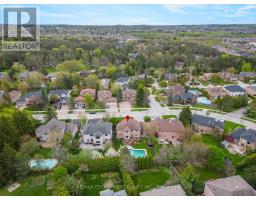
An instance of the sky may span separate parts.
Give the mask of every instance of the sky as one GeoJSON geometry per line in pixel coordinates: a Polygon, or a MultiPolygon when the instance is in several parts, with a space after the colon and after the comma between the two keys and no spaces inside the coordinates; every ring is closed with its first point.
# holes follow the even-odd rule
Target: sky
{"type": "MultiPolygon", "coordinates": [[[[144,5],[120,5],[122,4],[116,5],[107,4],[91,5],[87,4],[81,5],[53,5],[47,4],[49,5],[35,5],[40,8],[40,24],[60,24],[83,25],[114,25],[118,24],[127,25],[182,25],[209,24],[255,24],[256,20],[256,5],[177,5],[154,5],[150,4],[144,5]]],[[[0,20],[2,23],[2,14],[0,20]]],[[[26,5],[30,7],[34,5],[26,5]]]]}

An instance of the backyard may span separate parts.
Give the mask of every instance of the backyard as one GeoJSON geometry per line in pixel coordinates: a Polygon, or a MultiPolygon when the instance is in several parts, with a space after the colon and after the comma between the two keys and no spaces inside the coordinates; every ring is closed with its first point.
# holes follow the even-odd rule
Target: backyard
{"type": "Polygon", "coordinates": [[[150,157],[154,156],[159,149],[160,147],[160,145],[155,137],[145,137],[147,138],[142,138],[142,140],[137,144],[133,144],[132,147],[138,149],[146,149],[147,151],[148,156],[150,157]],[[148,145],[148,141],[151,141],[149,142],[153,143],[153,147],[149,147],[148,145]]]}
{"type": "Polygon", "coordinates": [[[163,186],[170,178],[170,173],[168,169],[166,168],[160,168],[162,169],[158,169],[146,170],[142,171],[132,176],[132,178],[135,184],[138,188],[139,192],[141,192],[149,190],[155,188],[159,186],[163,186]]]}

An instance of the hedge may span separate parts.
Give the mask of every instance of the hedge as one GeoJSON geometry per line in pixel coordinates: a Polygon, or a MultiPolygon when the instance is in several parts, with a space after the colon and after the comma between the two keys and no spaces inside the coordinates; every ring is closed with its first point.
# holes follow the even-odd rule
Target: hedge
{"type": "Polygon", "coordinates": [[[153,168],[155,165],[154,166],[154,162],[152,158],[153,157],[146,157],[144,158],[138,158],[137,157],[136,162],[138,169],[140,169],[140,170],[153,168]]]}
{"type": "Polygon", "coordinates": [[[138,194],[138,189],[135,185],[129,173],[125,172],[122,175],[125,188],[126,191],[129,196],[137,196],[138,194]]]}

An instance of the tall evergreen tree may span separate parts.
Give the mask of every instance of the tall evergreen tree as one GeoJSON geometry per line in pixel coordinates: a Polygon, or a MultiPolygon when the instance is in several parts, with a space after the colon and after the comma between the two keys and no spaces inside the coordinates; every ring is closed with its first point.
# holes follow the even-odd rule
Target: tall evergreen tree
{"type": "Polygon", "coordinates": [[[192,121],[192,113],[189,107],[187,106],[183,108],[179,115],[179,120],[182,121],[183,125],[186,127],[190,126],[192,121]]]}

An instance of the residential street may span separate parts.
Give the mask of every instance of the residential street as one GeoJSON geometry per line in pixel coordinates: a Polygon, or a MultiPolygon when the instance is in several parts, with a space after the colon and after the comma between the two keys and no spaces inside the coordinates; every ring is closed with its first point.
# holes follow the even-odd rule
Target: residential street
{"type": "MultiPolygon", "coordinates": [[[[133,117],[138,120],[143,121],[144,117],[145,116],[149,116],[154,119],[155,118],[160,117],[163,115],[174,115],[178,116],[181,110],[182,109],[170,109],[167,107],[161,107],[161,105],[157,102],[153,96],[154,95],[150,95],[149,97],[150,103],[149,102],[150,108],[149,110],[135,111],[131,111],[129,108],[127,111],[123,109],[119,112],[115,109],[109,109],[105,112],[95,112],[95,114],[91,114],[82,110],[59,110],[57,111],[58,117],[58,119],[79,119],[82,117],[86,117],[87,119],[98,118],[107,117],[105,116],[112,117],[124,117],[127,115],[129,115],[133,117]]],[[[240,111],[241,112],[243,111],[241,110],[230,113],[224,114],[209,112],[208,111],[208,116],[213,117],[219,120],[226,120],[241,124],[247,127],[248,128],[256,129],[256,123],[241,119],[240,111]]],[[[205,109],[203,110],[192,110],[193,115],[194,113],[207,116],[207,110],[205,109]]],[[[37,114],[33,114],[34,119],[42,120],[44,115],[39,113],[37,114]]]]}

